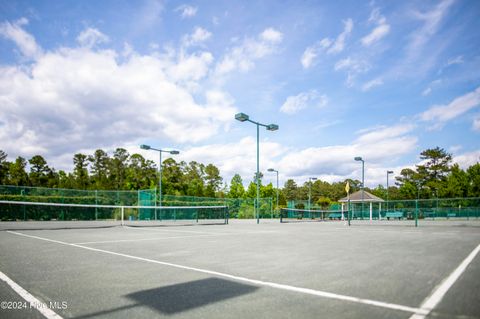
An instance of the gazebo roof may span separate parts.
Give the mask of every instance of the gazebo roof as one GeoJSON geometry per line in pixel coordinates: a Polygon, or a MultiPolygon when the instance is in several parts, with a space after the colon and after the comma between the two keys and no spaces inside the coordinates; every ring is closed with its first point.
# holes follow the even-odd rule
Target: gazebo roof
{"type": "MultiPolygon", "coordinates": [[[[383,202],[385,201],[381,198],[376,196],[366,191],[364,191],[364,196],[363,201],[366,202],[383,202]]],[[[361,190],[350,194],[350,202],[362,202],[362,192],[361,190]]],[[[345,197],[341,199],[340,198],[339,202],[348,202],[348,197],[345,197]]]]}

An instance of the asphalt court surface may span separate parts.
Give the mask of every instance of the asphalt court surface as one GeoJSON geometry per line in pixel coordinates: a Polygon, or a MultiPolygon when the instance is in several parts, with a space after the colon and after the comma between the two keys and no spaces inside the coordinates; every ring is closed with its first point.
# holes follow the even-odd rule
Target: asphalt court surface
{"type": "MultiPolygon", "coordinates": [[[[474,256],[435,307],[427,312],[421,306],[480,244],[480,221],[426,223],[417,229],[403,224],[353,224],[349,228],[342,222],[327,222],[282,224],[272,221],[233,221],[227,225],[176,227],[122,227],[90,229],[0,231],[0,271],[32,295],[47,304],[60,316],[66,318],[161,318],[165,317],[180,318],[410,318],[416,314],[428,318],[480,318],[480,255],[474,256]]],[[[43,318],[42,314],[34,309],[0,309],[0,318],[43,318]]],[[[0,280],[0,298],[2,302],[23,299],[9,286],[0,280]]]]}

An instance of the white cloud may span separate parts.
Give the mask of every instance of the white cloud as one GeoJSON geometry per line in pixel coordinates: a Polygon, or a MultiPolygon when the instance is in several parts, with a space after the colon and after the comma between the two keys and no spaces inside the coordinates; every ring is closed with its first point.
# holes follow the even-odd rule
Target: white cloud
{"type": "Polygon", "coordinates": [[[424,121],[433,122],[432,129],[439,129],[447,122],[465,113],[475,107],[480,106],[480,86],[474,91],[470,92],[462,96],[455,98],[453,101],[446,105],[439,105],[433,106],[426,111],[420,114],[419,115],[420,120],[424,121]]]}
{"type": "Polygon", "coordinates": [[[322,176],[322,178],[327,178],[331,181],[338,181],[347,178],[354,178],[359,179],[361,175],[361,166],[352,159],[356,156],[362,156],[366,163],[366,185],[375,186],[383,181],[385,170],[384,163],[393,163],[399,157],[409,153],[416,149],[417,142],[417,138],[408,134],[415,128],[409,124],[400,124],[393,127],[381,127],[374,131],[370,131],[363,134],[349,144],[323,147],[313,147],[301,150],[290,150],[288,154],[281,158],[277,166],[285,175],[293,178],[297,178],[308,175],[312,176],[322,176]]]}
{"type": "Polygon", "coordinates": [[[246,72],[250,70],[255,66],[254,61],[274,53],[278,49],[278,45],[281,41],[283,36],[280,32],[272,28],[267,28],[255,39],[248,38],[244,40],[242,44],[229,50],[222,60],[216,65],[215,75],[220,77],[226,74],[237,70],[242,72],[246,72]]]}
{"type": "Polygon", "coordinates": [[[181,54],[177,61],[170,66],[167,71],[169,75],[173,80],[178,81],[187,81],[192,80],[197,81],[203,78],[208,74],[210,65],[213,61],[213,57],[211,53],[207,52],[203,52],[201,53],[195,53],[191,55],[186,56],[181,54]]]}
{"type": "Polygon", "coordinates": [[[390,30],[390,26],[387,22],[386,18],[380,14],[380,10],[376,7],[371,13],[369,20],[369,22],[374,23],[377,25],[370,33],[361,39],[362,44],[367,47],[380,40],[388,34],[390,30]]]}
{"type": "Polygon", "coordinates": [[[97,44],[103,43],[107,43],[109,41],[109,37],[102,33],[98,30],[94,28],[88,28],[81,32],[77,38],[77,42],[82,46],[84,47],[91,48],[97,44]]]}
{"type": "Polygon", "coordinates": [[[347,57],[347,58],[340,60],[336,63],[334,67],[335,71],[344,70],[355,73],[363,73],[367,72],[370,68],[370,66],[366,61],[353,59],[351,57],[347,57]]]}
{"type": "Polygon", "coordinates": [[[373,29],[372,32],[366,36],[361,39],[362,44],[367,47],[378,41],[384,37],[388,34],[390,30],[390,26],[387,24],[382,24],[373,29]]]}
{"type": "MultiPolygon", "coordinates": [[[[193,147],[182,152],[180,159],[187,161],[195,160],[204,163],[212,163],[218,167],[225,182],[229,183],[233,175],[237,173],[241,175],[245,184],[248,184],[252,179],[256,170],[256,139],[253,137],[246,137],[237,142],[222,144],[215,144],[193,147]]],[[[260,171],[265,173],[269,167],[275,166],[274,159],[279,156],[287,152],[287,148],[278,143],[268,141],[267,139],[262,138],[260,142],[260,171]]],[[[267,135],[273,135],[273,133],[267,135]]]]}
{"type": "MultiPolygon", "coordinates": [[[[438,0],[424,12],[414,11],[410,11],[409,14],[412,19],[411,23],[414,27],[412,32],[406,36],[407,42],[403,47],[403,57],[390,69],[388,73],[390,77],[399,78],[399,77],[414,78],[426,77],[433,68],[437,68],[439,59],[443,56],[447,48],[454,46],[453,42],[455,37],[450,34],[448,30],[442,27],[447,18],[451,8],[456,0],[438,0]],[[439,31],[446,34],[438,34],[439,31]]],[[[440,74],[442,69],[437,72],[440,74]]],[[[426,5],[421,6],[426,8],[426,5]]]]}
{"type": "Polygon", "coordinates": [[[326,51],[326,53],[330,54],[334,54],[343,51],[347,37],[349,36],[353,29],[353,19],[348,19],[342,23],[344,23],[344,29],[342,33],[333,41],[328,38],[324,38],[320,41],[311,46],[307,47],[302,55],[300,61],[303,67],[306,69],[314,65],[319,54],[326,51]]]}
{"type": "Polygon", "coordinates": [[[461,168],[463,169],[467,169],[467,168],[480,162],[480,150],[476,150],[476,151],[467,152],[453,157],[452,162],[454,163],[458,163],[461,168]]]}
{"type": "Polygon", "coordinates": [[[194,33],[184,36],[183,41],[185,46],[189,46],[196,45],[202,43],[211,38],[212,34],[212,33],[205,29],[200,27],[196,27],[193,32],[194,33]]]}
{"type": "Polygon", "coordinates": [[[347,72],[347,78],[346,83],[347,87],[353,87],[357,74],[365,73],[369,71],[371,67],[367,61],[354,59],[350,57],[346,58],[338,61],[337,62],[334,67],[335,71],[339,71],[342,70],[347,72]]]}
{"type": "Polygon", "coordinates": [[[47,52],[37,59],[36,63],[28,68],[21,65],[0,67],[0,112],[2,116],[0,128],[1,147],[12,153],[28,156],[40,153],[50,158],[73,153],[80,149],[112,148],[154,140],[170,144],[199,142],[228,129],[236,110],[233,99],[225,92],[217,90],[204,90],[194,96],[184,87],[184,82],[195,83],[206,75],[213,58],[209,52],[196,53],[180,57],[139,55],[133,52],[121,60],[116,59],[122,53],[111,50],[97,50],[88,47],[74,48],[63,47],[56,50],[47,52]]]}
{"type": "Polygon", "coordinates": [[[315,60],[320,53],[324,51],[329,47],[331,46],[332,42],[329,38],[325,38],[320,41],[312,46],[308,47],[307,47],[302,55],[301,60],[302,65],[305,69],[310,67],[315,64],[315,60]]]}
{"type": "Polygon", "coordinates": [[[146,1],[138,2],[135,10],[131,12],[132,18],[128,21],[124,22],[129,24],[128,28],[130,32],[130,37],[137,37],[146,31],[156,27],[161,20],[162,13],[164,9],[164,0],[147,0],[146,1]]]}
{"type": "Polygon", "coordinates": [[[442,83],[442,79],[438,79],[430,82],[428,87],[423,91],[422,92],[422,96],[428,96],[432,92],[433,88],[441,84],[442,83]]]}
{"type": "MultiPolygon", "coordinates": [[[[392,126],[382,126],[357,133],[357,138],[348,144],[331,146],[296,149],[287,148],[280,143],[269,141],[270,138],[275,139],[275,133],[262,133],[260,143],[260,171],[265,173],[264,181],[268,184],[269,178],[265,171],[271,166],[279,170],[281,183],[291,177],[298,182],[306,179],[310,176],[316,176],[331,182],[342,181],[347,178],[354,178],[359,179],[361,175],[361,166],[352,159],[356,156],[362,156],[366,161],[366,185],[371,186],[376,186],[380,183],[384,183],[386,169],[395,169],[399,172],[402,167],[395,167],[393,164],[398,158],[415,150],[417,146],[417,138],[411,135],[415,126],[409,123],[402,123],[392,126]]],[[[256,141],[254,137],[246,137],[236,142],[221,144],[214,144],[192,147],[181,152],[177,159],[188,161],[194,160],[204,163],[213,163],[219,168],[226,182],[230,182],[230,180],[235,173],[240,173],[246,185],[251,181],[256,169],[256,141]]]]}
{"type": "Polygon", "coordinates": [[[307,47],[303,54],[301,58],[301,63],[304,68],[309,68],[314,62],[314,61],[318,54],[316,49],[313,47],[307,47]]]}
{"type": "Polygon", "coordinates": [[[464,60],[462,55],[460,55],[453,58],[448,59],[446,63],[438,70],[437,74],[439,75],[443,73],[445,69],[455,65],[459,65],[464,63],[464,60]]]}
{"type": "Polygon", "coordinates": [[[450,151],[448,152],[454,153],[454,154],[459,152],[463,147],[462,145],[454,145],[450,146],[448,150],[450,151]]]}
{"type": "Polygon", "coordinates": [[[124,46],[123,50],[121,54],[124,57],[128,57],[135,53],[134,49],[129,43],[125,42],[124,41],[124,46]]]}
{"type": "Polygon", "coordinates": [[[35,39],[32,35],[25,31],[22,27],[28,24],[28,20],[26,18],[22,18],[12,23],[6,22],[0,24],[0,35],[14,42],[24,57],[32,59],[38,59],[42,54],[42,48],[37,44],[35,39]]]}
{"type": "Polygon", "coordinates": [[[339,35],[331,46],[327,51],[327,53],[338,53],[343,51],[345,46],[345,42],[347,38],[351,33],[353,29],[353,20],[349,18],[345,21],[343,21],[344,25],[344,31],[339,35]]]}
{"type": "Polygon", "coordinates": [[[268,28],[262,32],[260,36],[264,41],[272,42],[273,43],[277,43],[281,42],[283,38],[283,34],[273,28],[268,28]]]}
{"type": "Polygon", "coordinates": [[[375,79],[374,79],[365,83],[362,87],[362,91],[366,92],[375,87],[383,85],[384,82],[383,81],[381,78],[377,78],[375,79]]]}
{"type": "Polygon", "coordinates": [[[380,9],[378,8],[374,8],[371,12],[368,21],[369,23],[382,24],[386,23],[386,19],[382,14],[381,16],[380,9]]]}
{"type": "Polygon", "coordinates": [[[287,114],[295,114],[311,105],[318,107],[323,107],[328,104],[328,100],[326,95],[320,95],[316,90],[312,90],[307,92],[303,92],[297,95],[293,96],[289,96],[281,107],[280,111],[287,114]]]}
{"type": "Polygon", "coordinates": [[[427,96],[431,93],[432,89],[431,87],[427,87],[423,92],[422,90],[422,96],[427,96]]]}
{"type": "Polygon", "coordinates": [[[414,12],[414,17],[419,20],[424,22],[421,28],[413,32],[411,36],[411,40],[407,48],[407,52],[410,60],[414,59],[421,53],[424,46],[429,40],[432,36],[436,34],[440,26],[443,19],[448,12],[448,10],[454,2],[454,0],[444,0],[439,2],[434,9],[424,13],[418,12],[414,12]]]}
{"type": "Polygon", "coordinates": [[[190,18],[196,15],[198,9],[199,8],[188,5],[181,5],[174,10],[176,11],[180,11],[181,13],[181,17],[184,18],[190,18]]]}
{"type": "Polygon", "coordinates": [[[474,118],[472,125],[472,129],[475,131],[480,132],[480,115],[478,115],[478,116],[474,118]]]}
{"type": "Polygon", "coordinates": [[[371,129],[363,130],[358,133],[362,134],[357,138],[358,143],[365,144],[375,143],[375,142],[393,138],[407,134],[413,131],[416,125],[409,123],[404,123],[391,126],[379,126],[371,129]]]}
{"type": "Polygon", "coordinates": [[[448,60],[446,65],[448,66],[458,64],[462,64],[464,63],[463,56],[461,55],[459,56],[458,56],[454,58],[452,58],[448,60]]]}

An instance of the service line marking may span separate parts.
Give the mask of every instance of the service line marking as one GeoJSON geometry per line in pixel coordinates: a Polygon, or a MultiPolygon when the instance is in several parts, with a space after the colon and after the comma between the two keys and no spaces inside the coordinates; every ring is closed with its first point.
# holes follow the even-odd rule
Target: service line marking
{"type": "Polygon", "coordinates": [[[160,227],[156,228],[153,226],[150,227],[133,226],[124,225],[123,228],[127,229],[138,230],[150,231],[163,232],[176,232],[185,233],[204,234],[212,234],[211,232],[193,231],[186,230],[168,229],[160,227]]]}
{"type": "Polygon", "coordinates": [[[153,227],[141,227],[123,226],[124,229],[134,230],[141,231],[165,232],[180,232],[200,234],[215,235],[231,235],[254,234],[262,234],[277,233],[279,232],[274,230],[256,231],[250,231],[228,232],[208,232],[196,231],[178,230],[161,228],[161,227],[157,228],[153,227]]]}
{"type": "Polygon", "coordinates": [[[6,275],[0,271],[0,280],[4,281],[8,285],[19,295],[29,304],[28,309],[32,308],[37,310],[48,319],[62,319],[62,317],[49,308],[48,305],[42,302],[22,287],[12,280],[6,275]]]}
{"type": "Polygon", "coordinates": [[[133,239],[127,239],[111,240],[101,241],[79,242],[73,243],[71,244],[80,245],[93,244],[114,243],[132,242],[143,241],[149,241],[162,240],[175,239],[194,238],[203,237],[222,236],[222,234],[212,234],[208,235],[202,235],[180,236],[158,237],[149,238],[133,239]]]}
{"type": "Polygon", "coordinates": [[[69,243],[51,239],[26,234],[12,231],[6,231],[12,234],[26,237],[55,243],[103,253],[127,258],[176,268],[186,270],[207,274],[230,279],[236,281],[245,282],[259,286],[264,286],[294,292],[312,295],[326,298],[346,301],[373,306],[412,313],[417,314],[428,314],[429,311],[425,309],[412,307],[390,303],[368,299],[360,298],[344,295],[306,288],[297,287],[289,285],[281,284],[232,275],[225,273],[187,266],[166,262],[140,257],[101,249],[69,243]]]}
{"type": "Polygon", "coordinates": [[[457,280],[462,274],[480,251],[480,243],[462,262],[441,284],[434,289],[430,296],[426,298],[420,307],[428,312],[424,314],[415,314],[410,317],[410,319],[424,319],[440,302],[448,291],[457,280]]]}

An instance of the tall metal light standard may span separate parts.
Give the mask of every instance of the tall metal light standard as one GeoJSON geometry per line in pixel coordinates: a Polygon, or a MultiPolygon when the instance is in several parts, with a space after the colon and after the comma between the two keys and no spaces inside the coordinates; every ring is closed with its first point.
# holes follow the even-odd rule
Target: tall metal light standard
{"type": "Polygon", "coordinates": [[[243,122],[247,121],[252,123],[256,125],[257,129],[257,166],[256,177],[257,199],[255,205],[255,212],[257,219],[257,224],[259,224],[259,211],[260,189],[260,183],[259,179],[260,175],[259,168],[259,127],[262,126],[266,128],[267,130],[271,131],[275,131],[279,129],[279,126],[275,124],[267,124],[269,125],[259,123],[254,121],[250,119],[248,115],[243,113],[238,113],[235,115],[235,119],[241,122],[243,122]]]}
{"type": "Polygon", "coordinates": [[[308,210],[311,210],[311,190],[312,180],[317,180],[317,178],[315,177],[309,177],[309,193],[308,206],[308,210]]]}
{"type": "MultiPolygon", "coordinates": [[[[176,150],[172,150],[168,151],[160,149],[154,148],[148,145],[143,144],[139,146],[141,147],[139,148],[146,150],[151,150],[158,151],[159,153],[159,197],[158,195],[159,201],[158,199],[159,205],[157,206],[162,206],[162,153],[168,153],[174,155],[180,154],[178,153],[180,152],[176,150]]],[[[157,213],[155,210],[155,221],[157,218],[157,213]]]]}
{"type": "Polygon", "coordinates": [[[270,168],[266,171],[272,172],[276,172],[276,209],[278,213],[279,207],[279,174],[278,170],[272,169],[274,168],[270,168]]]}
{"type": "Polygon", "coordinates": [[[389,170],[387,170],[387,212],[389,209],[389,175],[394,173],[393,171],[389,170]]]}
{"type": "Polygon", "coordinates": [[[361,161],[362,163],[362,189],[361,187],[362,191],[361,197],[362,199],[362,213],[361,217],[363,220],[364,206],[364,172],[364,159],[363,161],[362,157],[355,157],[354,160],[357,161],[361,161]]]}

